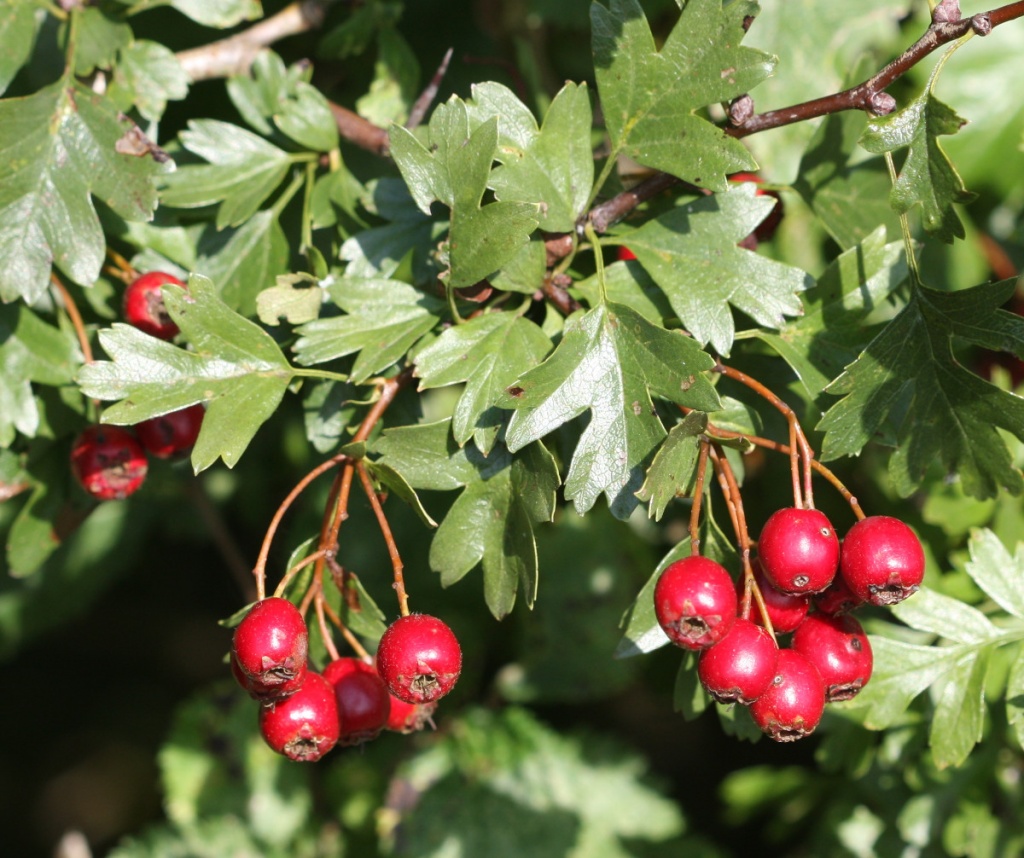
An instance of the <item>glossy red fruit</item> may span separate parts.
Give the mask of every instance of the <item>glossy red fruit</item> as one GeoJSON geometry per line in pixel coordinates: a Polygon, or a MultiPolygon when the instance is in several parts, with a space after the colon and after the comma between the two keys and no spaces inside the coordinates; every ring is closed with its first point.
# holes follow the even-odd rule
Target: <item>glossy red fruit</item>
{"type": "MultiPolygon", "coordinates": [[[[768,189],[758,188],[756,192],[756,196],[765,196],[773,198],[775,202],[774,207],[765,218],[755,229],[753,235],[757,242],[770,240],[774,235],[784,215],[784,207],[781,197],[777,191],[768,189]]],[[[729,180],[734,183],[751,182],[761,185],[764,180],[756,174],[747,172],[741,172],[729,176],[729,180]]]]}
{"type": "Polygon", "coordinates": [[[271,706],[261,708],[259,719],[260,730],[267,744],[274,750],[296,761],[310,762],[318,760],[335,746],[339,737],[339,723],[336,699],[333,686],[319,674],[309,672],[301,688],[289,697],[271,706]]]}
{"type": "Polygon", "coordinates": [[[832,702],[852,699],[870,679],[873,666],[873,655],[869,641],[860,623],[850,615],[836,616],[815,613],[809,615],[793,635],[792,648],[807,657],[817,668],[824,683],[827,701],[832,702]]]}
{"type": "Polygon", "coordinates": [[[744,618],[737,618],[725,636],[716,644],[702,652],[698,661],[698,676],[703,686],[713,698],[722,703],[736,702],[747,705],[753,702],[765,692],[775,676],[778,651],[776,644],[766,629],[744,618]]]}
{"type": "Polygon", "coordinates": [[[252,686],[249,690],[261,699],[273,698],[279,686],[293,687],[296,680],[300,681],[307,668],[308,632],[304,619],[296,606],[286,599],[271,597],[256,603],[235,629],[232,652],[240,670],[252,686]]]}
{"type": "Polygon", "coordinates": [[[123,499],[138,490],[144,482],[148,468],[147,458],[139,442],[131,431],[117,426],[93,425],[83,430],[76,439],[71,449],[70,464],[72,473],[81,486],[97,500],[123,499]]]}
{"type": "Polygon", "coordinates": [[[870,516],[855,523],[848,532],[843,542],[841,565],[842,576],[849,588],[857,598],[875,605],[894,605],[918,590],[924,576],[925,558],[921,543],[910,527],[898,519],[888,516],[870,516]]]}
{"type": "Polygon", "coordinates": [[[231,652],[229,661],[232,674],[237,683],[254,699],[264,705],[273,705],[296,692],[302,685],[308,672],[304,669],[295,675],[292,679],[280,684],[271,686],[265,686],[246,675],[241,669],[233,652],[231,652]]]}
{"type": "MultiPolygon", "coordinates": [[[[784,593],[774,587],[766,577],[759,561],[755,559],[752,563],[755,581],[762,595],[773,628],[776,633],[788,633],[797,628],[806,616],[809,608],[809,600],[807,596],[795,595],[784,593]]],[[[759,625],[764,625],[761,613],[756,603],[752,603],[750,618],[759,625]]],[[[737,582],[737,595],[741,600],[745,583],[741,575],[737,582]]]]}
{"type": "Polygon", "coordinates": [[[153,336],[165,340],[173,339],[178,333],[179,329],[167,312],[161,291],[161,287],[166,284],[171,284],[184,288],[186,284],[174,276],[164,272],[154,271],[139,276],[127,288],[124,294],[124,317],[128,323],[153,336]]]}
{"type": "MultiPolygon", "coordinates": [[[[823,592],[814,596],[815,607],[820,612],[831,615],[841,615],[853,610],[863,603],[863,600],[854,595],[841,575],[837,575],[830,586],[823,592]]],[[[842,564],[842,548],[840,564],[842,564]]]]}
{"type": "Polygon", "coordinates": [[[662,628],[673,643],[686,649],[697,650],[709,647],[722,639],[736,618],[738,605],[735,585],[729,573],[717,562],[701,556],[690,556],[670,564],[661,574],[656,584],[654,598],[656,616],[662,628]]]}
{"type": "Polygon", "coordinates": [[[769,687],[750,707],[751,715],[762,731],[775,741],[788,742],[803,738],[812,733],[820,721],[826,701],[824,684],[818,670],[803,654],[791,649],[783,649],[778,652],[776,673],[769,687]]]}
{"type": "Polygon", "coordinates": [[[206,409],[202,404],[197,403],[182,409],[143,421],[134,427],[137,436],[142,445],[149,454],[162,459],[174,458],[185,454],[193,447],[199,434],[206,409]]]}
{"type": "Polygon", "coordinates": [[[462,655],[458,640],[450,628],[438,618],[423,614],[410,614],[395,621],[385,632],[380,641],[377,653],[377,670],[393,696],[410,703],[424,703],[436,700],[447,694],[455,684],[461,671],[462,655]]]}
{"type": "Polygon", "coordinates": [[[785,593],[803,595],[821,592],[831,584],[838,570],[840,550],[839,540],[831,523],[823,513],[814,509],[783,508],[773,513],[763,527],[757,545],[759,558],[766,577],[776,588],[785,593]]]}
{"type": "Polygon", "coordinates": [[[617,250],[617,257],[619,261],[628,261],[637,259],[636,255],[627,246],[619,246],[617,250]]]}
{"type": "Polygon", "coordinates": [[[335,689],[340,725],[339,744],[345,746],[360,744],[376,738],[387,723],[391,706],[391,695],[374,666],[354,657],[343,657],[328,664],[322,674],[335,689]]]}
{"type": "Polygon", "coordinates": [[[408,703],[390,694],[390,713],[384,728],[390,731],[406,734],[420,731],[428,724],[433,726],[432,716],[437,706],[437,702],[421,703],[408,703]]]}

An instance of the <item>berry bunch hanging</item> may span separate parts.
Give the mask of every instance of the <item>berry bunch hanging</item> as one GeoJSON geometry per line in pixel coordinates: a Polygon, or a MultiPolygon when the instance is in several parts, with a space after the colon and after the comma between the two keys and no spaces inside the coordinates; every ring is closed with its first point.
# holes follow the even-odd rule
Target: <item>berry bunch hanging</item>
{"type": "Polygon", "coordinates": [[[659,624],[671,642],[684,649],[698,652],[697,673],[702,687],[716,702],[746,705],[756,725],[773,740],[789,743],[815,731],[827,703],[852,699],[869,681],[873,665],[872,648],[860,622],[848,613],[863,604],[890,606],[914,594],[924,578],[925,558],[919,539],[904,522],[889,516],[865,516],[858,503],[832,473],[818,463],[792,410],[760,383],[719,363],[715,369],[758,392],[783,413],[790,427],[790,445],[779,444],[761,438],[720,431],[711,426],[701,438],[696,487],[690,522],[691,554],[665,567],[654,588],[654,610],[659,624]],[[739,486],[720,442],[737,438],[790,455],[794,505],[776,511],[765,521],[756,544],[749,538],[739,486]],[[742,558],[742,572],[736,582],[724,566],[700,554],[699,525],[706,467],[709,459],[725,496],[742,558]],[[846,497],[857,519],[841,542],[831,520],[813,505],[812,472],[817,470],[846,497]],[[779,646],[778,635],[792,633],[789,647],[779,646]]]}

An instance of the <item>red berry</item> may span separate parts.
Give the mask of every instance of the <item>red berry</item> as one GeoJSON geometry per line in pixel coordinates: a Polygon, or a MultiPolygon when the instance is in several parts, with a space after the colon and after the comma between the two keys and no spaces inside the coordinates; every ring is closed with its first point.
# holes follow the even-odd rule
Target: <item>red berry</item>
{"type": "MultiPolygon", "coordinates": [[[[753,234],[755,247],[758,241],[767,241],[771,239],[776,231],[783,217],[784,209],[781,197],[778,192],[774,190],[757,188],[756,196],[768,196],[775,199],[775,206],[766,217],[755,229],[753,234]]],[[[753,182],[759,185],[763,183],[763,179],[755,173],[741,172],[729,176],[729,180],[734,183],[753,182]]]]}
{"type": "Polygon", "coordinates": [[[750,707],[751,714],[762,731],[775,741],[788,742],[797,740],[811,734],[819,723],[826,702],[824,685],[818,670],[803,654],[791,649],[783,649],[778,652],[776,673],[769,687],[750,707]]]}
{"type": "Polygon", "coordinates": [[[433,726],[432,716],[437,706],[436,702],[414,704],[402,700],[392,694],[390,698],[390,712],[385,728],[390,731],[406,734],[421,731],[426,724],[433,726]]]}
{"type": "Polygon", "coordinates": [[[380,641],[377,653],[378,672],[392,694],[408,703],[424,703],[436,700],[448,693],[455,684],[461,671],[462,653],[457,639],[449,627],[438,618],[423,614],[411,614],[396,620],[385,632],[380,641]]]}
{"type": "Polygon", "coordinates": [[[162,285],[171,284],[185,288],[185,284],[174,276],[163,272],[155,271],[140,275],[127,288],[124,295],[124,315],[127,322],[152,336],[165,340],[173,339],[178,333],[179,329],[167,312],[161,291],[162,285]]]}
{"type": "Polygon", "coordinates": [[[925,558],[921,543],[910,527],[898,519],[887,516],[870,516],[855,523],[845,537],[842,550],[841,571],[843,579],[856,597],[876,605],[894,605],[918,590],[924,576],[925,558]]]}
{"type": "Polygon", "coordinates": [[[259,719],[260,729],[267,744],[275,751],[283,754],[292,760],[309,762],[318,760],[336,745],[339,735],[339,721],[334,688],[319,673],[307,673],[304,684],[294,694],[272,706],[261,707],[259,719]]]}
{"type": "Polygon", "coordinates": [[[148,464],[145,453],[135,436],[128,430],[117,426],[93,425],[83,430],[74,442],[71,452],[71,470],[76,479],[89,494],[99,500],[123,499],[137,491],[145,480],[148,464]]]}
{"type": "Polygon", "coordinates": [[[775,676],[778,650],[775,642],[765,628],[743,618],[737,618],[721,641],[701,653],[698,663],[698,676],[703,686],[713,698],[722,703],[736,702],[750,704],[766,691],[775,676]]]}
{"type": "Polygon", "coordinates": [[[162,459],[167,459],[182,455],[192,448],[198,436],[206,410],[201,403],[197,403],[182,409],[155,417],[141,422],[134,427],[139,440],[148,453],[162,459]]]}
{"type": "Polygon", "coordinates": [[[276,689],[287,684],[290,688],[296,679],[299,683],[307,667],[308,633],[304,619],[296,606],[286,599],[273,597],[256,602],[237,627],[234,634],[232,652],[243,675],[247,677],[252,687],[246,689],[261,699],[274,698],[276,689]]]}
{"type": "MultiPolygon", "coordinates": [[[[830,586],[823,592],[814,596],[814,602],[817,610],[825,614],[836,615],[844,614],[863,604],[863,600],[854,595],[847,585],[842,575],[837,575],[830,586]]],[[[842,565],[842,556],[839,564],[842,565]]]]}
{"type": "Polygon", "coordinates": [[[769,581],[782,592],[796,595],[817,593],[827,588],[834,578],[838,568],[840,549],[839,542],[834,529],[826,516],[816,509],[783,508],[773,513],[763,527],[758,542],[758,554],[764,572],[769,581]]]}
{"type": "Polygon", "coordinates": [[[850,615],[832,616],[817,613],[809,615],[793,635],[792,648],[807,657],[817,668],[825,685],[826,697],[829,702],[848,700],[855,696],[870,679],[873,665],[873,657],[870,643],[859,622],[850,615]]]}
{"type": "MultiPolygon", "coordinates": [[[[788,633],[797,628],[806,616],[809,608],[809,597],[784,593],[777,589],[768,581],[758,560],[754,558],[752,565],[755,581],[761,593],[775,633],[788,633]]],[[[751,619],[759,625],[763,625],[760,609],[756,604],[751,604],[751,619]]],[[[744,583],[742,575],[737,582],[737,596],[742,599],[744,583]]]]}
{"type": "Polygon", "coordinates": [[[735,586],[729,573],[717,562],[701,556],[691,556],[671,563],[661,574],[656,585],[654,595],[655,611],[660,625],[673,643],[686,649],[695,650],[707,648],[723,638],[736,617],[738,605],[735,586]]]}
{"type": "Polygon", "coordinates": [[[278,685],[270,686],[265,686],[246,675],[240,667],[233,651],[229,659],[232,674],[238,684],[254,699],[264,705],[272,705],[296,692],[302,685],[307,674],[305,667],[291,679],[278,685]]]}
{"type": "Polygon", "coordinates": [[[617,250],[617,257],[619,261],[628,261],[637,259],[636,254],[626,246],[619,246],[617,250]]]}
{"type": "Polygon", "coordinates": [[[335,688],[340,726],[339,743],[344,746],[359,744],[377,737],[389,718],[391,696],[374,666],[354,657],[344,657],[331,662],[323,671],[323,676],[335,688]]]}

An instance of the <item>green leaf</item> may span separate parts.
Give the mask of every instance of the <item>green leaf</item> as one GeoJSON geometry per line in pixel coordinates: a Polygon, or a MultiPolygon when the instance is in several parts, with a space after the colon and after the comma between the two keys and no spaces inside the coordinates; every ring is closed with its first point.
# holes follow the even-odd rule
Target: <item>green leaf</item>
{"type": "Polygon", "coordinates": [[[35,47],[38,30],[37,5],[31,0],[15,0],[0,6],[0,43],[6,47],[0,54],[0,95],[5,91],[17,73],[30,57],[35,47]]]}
{"type": "Polygon", "coordinates": [[[98,68],[110,69],[113,64],[116,53],[125,48],[131,43],[133,36],[130,26],[122,21],[114,20],[98,7],[76,9],[73,13],[77,18],[77,28],[73,56],[75,74],[81,76],[89,75],[98,68]]]}
{"type": "Polygon", "coordinates": [[[673,694],[673,709],[682,715],[685,721],[693,721],[705,711],[712,701],[699,680],[697,669],[697,654],[692,652],[684,652],[676,676],[673,694]]]}
{"type": "Polygon", "coordinates": [[[221,458],[229,468],[235,465],[261,424],[275,412],[293,376],[293,370],[272,338],[254,323],[237,314],[219,299],[211,281],[195,274],[190,278],[188,292],[173,286],[163,288],[168,311],[192,348],[188,351],[149,336],[128,325],[118,323],[100,332],[100,341],[111,360],[94,362],[81,370],[78,380],[85,395],[104,400],[121,400],[103,412],[103,422],[129,425],[200,402],[207,403],[202,429],[191,455],[196,474],[221,458]]]}
{"type": "Polygon", "coordinates": [[[638,0],[610,0],[607,8],[595,2],[591,7],[595,71],[605,121],[615,152],[621,151],[644,165],[667,172],[689,182],[716,190],[725,190],[727,173],[756,169],[756,163],[742,143],[697,113],[701,108],[743,95],[770,75],[777,61],[771,55],[741,46],[745,16],[756,14],[757,5],[746,2],[723,3],[719,0],[688,0],[678,20],[659,51],[638,0]]]}
{"type": "Polygon", "coordinates": [[[383,27],[377,31],[377,57],[374,67],[374,77],[366,94],[356,100],[356,109],[360,116],[380,127],[387,127],[392,123],[405,124],[409,110],[419,93],[420,66],[415,53],[408,43],[394,27],[383,27]]]}
{"type": "Polygon", "coordinates": [[[388,430],[370,449],[382,455],[380,462],[397,472],[413,487],[425,489],[465,488],[447,514],[431,544],[430,567],[440,573],[442,586],[451,586],[480,563],[483,568],[485,602],[498,620],[511,612],[520,585],[530,607],[536,596],[538,574],[537,551],[533,525],[552,519],[559,478],[554,459],[542,444],[533,444],[515,458],[502,448],[495,448],[486,459],[474,446],[457,447],[450,433],[450,421],[388,430]]]}
{"type": "Polygon", "coordinates": [[[78,84],[61,80],[29,96],[0,101],[0,220],[5,224],[0,234],[0,301],[9,302],[19,297],[33,303],[46,290],[54,262],[74,282],[88,286],[98,278],[104,259],[105,240],[90,196],[95,196],[126,220],[149,220],[156,206],[155,175],[165,169],[166,156],[157,148],[146,149],[143,154],[122,154],[149,143],[134,123],[119,113],[111,101],[78,84]]]}
{"type": "Polygon", "coordinates": [[[331,380],[314,380],[312,384],[304,388],[305,394],[303,402],[304,420],[307,438],[318,453],[327,453],[338,447],[341,442],[350,436],[346,431],[356,413],[357,389],[355,385],[331,380]]]}
{"type": "Polygon", "coordinates": [[[279,105],[300,80],[308,81],[311,68],[308,64],[296,64],[287,68],[279,55],[269,49],[263,49],[254,58],[247,74],[235,75],[229,78],[226,85],[228,94],[237,111],[249,125],[264,136],[270,136],[274,130],[271,120],[279,105]]]}
{"type": "Polygon", "coordinates": [[[615,517],[626,518],[638,503],[635,493],[643,482],[642,464],[667,434],[651,400],[652,394],[698,410],[713,411],[719,407],[718,397],[702,372],[712,367],[715,361],[690,338],[658,328],[624,305],[608,304],[567,320],[563,339],[551,356],[512,385],[498,404],[502,407],[516,409],[507,431],[507,443],[513,452],[541,438],[589,409],[591,418],[577,445],[566,480],[566,498],[574,501],[577,511],[584,514],[604,491],[615,517]]]}
{"type": "Polygon", "coordinates": [[[279,325],[282,319],[293,325],[300,324],[314,320],[318,317],[325,293],[319,286],[316,278],[311,275],[300,273],[299,274],[279,275],[276,279],[276,285],[260,292],[256,299],[257,313],[262,323],[273,326],[279,325]]]}
{"type": "Polygon", "coordinates": [[[399,773],[399,779],[419,796],[419,801],[401,816],[404,845],[399,854],[419,858],[486,855],[490,858],[562,858],[573,854],[593,858],[618,858],[647,853],[643,847],[653,843],[670,854],[703,856],[688,840],[677,839],[684,829],[678,805],[646,784],[643,774],[647,763],[608,740],[594,735],[566,737],[541,724],[525,709],[511,707],[496,714],[476,708],[459,720],[436,747],[409,761],[399,773]]]}
{"type": "Polygon", "coordinates": [[[892,611],[895,616],[913,628],[932,633],[961,644],[977,644],[990,640],[999,635],[999,631],[984,614],[975,608],[955,598],[944,595],[927,587],[921,587],[914,597],[892,607],[892,611]]]}
{"type": "Polygon", "coordinates": [[[523,372],[539,364],[551,347],[551,341],[534,323],[515,314],[502,312],[485,314],[460,325],[449,328],[416,355],[416,373],[421,380],[420,390],[429,389],[465,382],[465,387],[455,407],[452,426],[455,439],[462,446],[472,438],[484,455],[492,449],[506,414],[495,407],[507,387],[523,372]]]}
{"type": "Polygon", "coordinates": [[[540,202],[498,201],[481,206],[490,175],[491,164],[497,153],[498,121],[496,116],[471,131],[465,103],[454,97],[435,109],[430,122],[428,145],[424,145],[412,133],[394,124],[390,131],[391,153],[417,204],[424,213],[429,213],[431,201],[438,200],[451,208],[451,223],[448,244],[450,271],[447,275],[448,285],[456,288],[472,285],[503,266],[529,239],[529,234],[537,227],[540,202]]]}
{"type": "Polygon", "coordinates": [[[1007,721],[1017,745],[1024,750],[1024,644],[1018,644],[1016,656],[1013,660],[1007,683],[1005,696],[1007,721]]]}
{"type": "Polygon", "coordinates": [[[907,271],[902,242],[885,243],[885,227],[880,227],[861,243],[839,255],[819,278],[816,285],[804,294],[804,317],[786,324],[777,335],[760,329],[753,333],[773,348],[793,368],[810,400],[817,400],[830,382],[840,374],[845,366],[852,362],[871,339],[872,329],[865,324],[867,317],[881,308],[896,288],[906,279],[907,271]]]}
{"type": "Polygon", "coordinates": [[[934,715],[929,733],[933,759],[938,769],[961,765],[976,744],[981,741],[986,712],[984,688],[992,647],[987,647],[959,660],[945,677],[937,693],[934,715]]]}
{"type": "Polygon", "coordinates": [[[317,152],[327,152],[337,147],[339,142],[338,127],[326,98],[312,85],[303,81],[298,81],[287,98],[283,99],[274,115],[275,123],[282,132],[305,148],[317,152]]]}
{"type": "Polygon", "coordinates": [[[954,203],[966,203],[975,197],[964,187],[960,177],[939,144],[938,136],[955,134],[965,122],[953,110],[933,96],[930,85],[917,99],[905,107],[888,115],[871,120],[861,142],[867,151],[879,154],[907,148],[907,156],[890,196],[891,205],[900,215],[921,204],[923,224],[926,231],[948,243],[965,236],[964,226],[953,208],[954,203]]]}
{"type": "Polygon", "coordinates": [[[346,570],[341,601],[340,616],[345,626],[358,635],[371,641],[377,642],[386,629],[388,623],[385,615],[367,591],[358,576],[346,570]]]}
{"type": "Polygon", "coordinates": [[[156,122],[162,118],[168,100],[182,100],[187,96],[190,80],[172,51],[160,43],[147,40],[137,40],[122,50],[115,68],[110,91],[111,97],[118,101],[126,111],[133,103],[144,118],[156,122]]]}
{"type": "Polygon", "coordinates": [[[393,492],[413,509],[424,524],[432,528],[438,527],[437,522],[428,514],[419,497],[403,476],[385,463],[366,460],[365,465],[368,472],[377,483],[393,492]]]}
{"type": "Polygon", "coordinates": [[[176,207],[191,208],[220,203],[216,220],[217,229],[241,225],[255,214],[263,203],[280,185],[293,161],[287,153],[260,137],[238,126],[212,119],[189,120],[188,129],[179,134],[183,147],[210,162],[205,165],[186,165],[167,177],[160,195],[164,204],[176,207]]]}
{"type": "Polygon", "coordinates": [[[14,440],[16,431],[33,438],[39,426],[40,417],[37,403],[33,395],[31,384],[58,385],[71,384],[80,358],[74,341],[42,320],[23,304],[0,305],[0,364],[3,368],[0,378],[0,448],[7,448],[14,440]]]}
{"type": "Polygon", "coordinates": [[[288,240],[280,224],[277,212],[269,209],[257,212],[237,229],[228,228],[220,232],[209,230],[204,234],[200,249],[201,253],[195,264],[195,270],[219,284],[219,297],[231,308],[246,316],[255,315],[257,298],[261,291],[271,286],[279,275],[287,271],[290,252],[288,240]]]}
{"type": "Polygon", "coordinates": [[[169,0],[171,6],[194,21],[209,27],[225,29],[246,20],[253,20],[263,15],[260,0],[169,0]]]}
{"type": "Polygon", "coordinates": [[[594,162],[590,140],[592,119],[589,95],[585,84],[567,83],[554,98],[545,116],[543,127],[538,130],[535,121],[528,133],[528,141],[524,147],[499,146],[496,158],[503,164],[492,173],[489,183],[499,200],[515,200],[543,202],[538,217],[540,228],[549,231],[571,231],[586,207],[594,180],[594,162]]]}
{"type": "Polygon", "coordinates": [[[696,479],[700,437],[707,428],[707,414],[703,412],[691,412],[679,423],[673,426],[652,462],[643,485],[637,493],[638,498],[649,505],[648,516],[656,521],[660,521],[670,501],[678,497],[691,497],[696,479]]]}
{"type": "Polygon", "coordinates": [[[861,354],[826,390],[844,398],[830,408],[817,427],[825,432],[822,460],[857,454],[887,419],[897,424],[897,448],[888,467],[899,493],[908,496],[934,462],[959,475],[966,493],[981,498],[994,495],[1001,486],[1015,494],[1024,490],[1024,483],[998,430],[1004,429],[1024,440],[1024,400],[980,379],[961,365],[951,348],[954,337],[986,348],[1007,350],[1024,356],[1024,320],[997,308],[1014,292],[1014,281],[1008,280],[946,294],[923,286],[915,290],[908,305],[871,342],[861,354]]]}
{"type": "Polygon", "coordinates": [[[737,308],[763,326],[779,329],[784,325],[784,316],[798,316],[802,311],[798,293],[809,285],[809,277],[802,270],[737,246],[763,220],[775,202],[770,198],[756,196],[753,184],[745,184],[713,196],[703,197],[667,212],[629,234],[629,248],[666,295],[683,325],[700,343],[710,343],[717,352],[727,356],[736,332],[730,306],[737,308]]]}
{"type": "Polygon", "coordinates": [[[437,323],[445,305],[443,301],[429,296],[407,284],[397,280],[352,278],[346,277],[331,286],[329,291],[336,304],[346,311],[346,315],[319,319],[297,328],[300,337],[295,346],[297,363],[306,366],[319,364],[360,351],[352,369],[352,380],[361,383],[402,359],[413,345],[437,323]]]}
{"type": "Polygon", "coordinates": [[[1003,609],[1017,618],[1024,619],[1024,545],[1018,544],[1015,554],[1011,555],[992,531],[988,529],[977,529],[972,531],[969,546],[971,559],[966,565],[967,572],[981,588],[986,593],[1003,609]]]}

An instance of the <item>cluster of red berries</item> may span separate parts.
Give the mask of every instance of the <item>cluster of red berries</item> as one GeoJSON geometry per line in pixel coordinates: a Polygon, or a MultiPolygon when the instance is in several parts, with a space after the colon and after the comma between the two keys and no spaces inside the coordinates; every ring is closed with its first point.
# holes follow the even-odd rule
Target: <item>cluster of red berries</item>
{"type": "Polygon", "coordinates": [[[429,723],[438,700],[450,691],[461,674],[462,650],[453,632],[443,621],[426,614],[411,614],[396,620],[380,639],[375,665],[356,657],[342,657],[331,662],[318,674],[308,667],[308,628],[299,610],[287,599],[272,597],[256,602],[235,630],[231,654],[231,668],[237,682],[260,704],[259,723],[263,738],[273,750],[297,761],[316,761],[334,747],[356,745],[376,738],[383,729],[409,734],[429,723]]]}
{"type": "Polygon", "coordinates": [[[870,644],[859,622],[847,613],[862,604],[893,605],[917,591],[924,575],[924,553],[918,538],[904,522],[888,516],[871,516],[856,522],[841,544],[828,518],[816,509],[783,508],[774,513],[763,527],[752,564],[754,583],[764,602],[764,611],[775,633],[792,635],[789,648],[780,648],[756,607],[748,617],[738,616],[745,581],[734,582],[723,565],[697,554],[672,563],[662,573],[655,587],[655,610],[659,623],[674,644],[699,653],[697,670],[702,685],[717,702],[746,704],[759,728],[776,741],[792,741],[809,735],[818,725],[826,703],[850,699],[869,681],[874,663],[870,644]]]}
{"type": "MultiPolygon", "coordinates": [[[[97,500],[123,499],[138,490],[144,482],[148,469],[147,454],[162,459],[180,458],[189,451],[197,439],[205,412],[204,407],[198,403],[184,409],[143,421],[130,429],[104,425],[90,425],[75,439],[71,454],[72,473],[85,490],[97,500]]],[[[167,341],[176,336],[179,330],[167,313],[160,288],[168,283],[184,287],[184,283],[172,275],[161,272],[149,272],[138,277],[127,287],[124,297],[124,316],[127,322],[149,334],[167,341]]]]}

